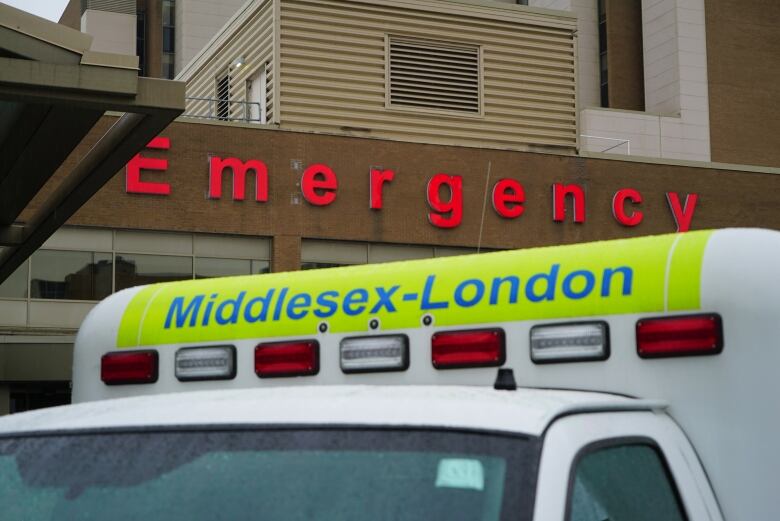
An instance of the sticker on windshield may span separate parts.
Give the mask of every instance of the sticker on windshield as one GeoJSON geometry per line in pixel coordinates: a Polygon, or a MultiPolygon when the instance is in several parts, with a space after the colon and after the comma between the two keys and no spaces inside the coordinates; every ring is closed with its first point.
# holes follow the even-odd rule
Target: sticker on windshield
{"type": "Polygon", "coordinates": [[[481,491],[484,489],[484,470],[481,461],[473,459],[466,459],[446,458],[439,461],[436,481],[435,486],[438,488],[447,488],[470,489],[481,491]]]}

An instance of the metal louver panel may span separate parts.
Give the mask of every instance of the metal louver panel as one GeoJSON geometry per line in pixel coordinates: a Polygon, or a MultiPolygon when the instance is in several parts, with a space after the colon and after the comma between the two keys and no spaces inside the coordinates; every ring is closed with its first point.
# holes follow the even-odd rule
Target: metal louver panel
{"type": "Polygon", "coordinates": [[[427,109],[455,111],[476,114],[481,114],[480,89],[480,51],[478,46],[467,46],[433,41],[402,38],[389,36],[388,88],[388,101],[390,107],[411,107],[427,109]]]}

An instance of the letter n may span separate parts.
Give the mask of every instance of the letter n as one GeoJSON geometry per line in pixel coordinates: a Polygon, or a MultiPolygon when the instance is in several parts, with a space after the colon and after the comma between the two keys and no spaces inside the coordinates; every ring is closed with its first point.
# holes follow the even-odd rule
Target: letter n
{"type": "Polygon", "coordinates": [[[564,222],[566,217],[566,206],[565,202],[566,196],[571,196],[573,203],[574,217],[573,222],[578,223],[585,223],[585,197],[584,190],[578,185],[573,184],[565,185],[561,183],[554,183],[552,187],[553,189],[553,220],[556,222],[564,222]]]}

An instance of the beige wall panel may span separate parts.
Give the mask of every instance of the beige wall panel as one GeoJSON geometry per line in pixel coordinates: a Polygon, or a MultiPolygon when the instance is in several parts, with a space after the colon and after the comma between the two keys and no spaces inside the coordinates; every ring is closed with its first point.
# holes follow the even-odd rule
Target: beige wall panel
{"type": "Polygon", "coordinates": [[[528,12],[522,10],[427,1],[417,3],[338,0],[281,0],[280,81],[280,123],[283,128],[332,132],[349,132],[361,135],[444,144],[459,143],[474,145],[524,148],[529,146],[575,147],[576,135],[574,53],[572,31],[576,26],[575,19],[528,12]],[[386,35],[401,36],[480,46],[483,67],[482,88],[482,113],[465,115],[452,112],[385,107],[385,59],[386,35]]]}
{"type": "MultiPolygon", "coordinates": [[[[268,86],[266,104],[269,122],[274,121],[274,99],[273,78],[275,73],[273,61],[274,47],[274,1],[267,0],[257,7],[249,7],[244,16],[235,17],[226,31],[222,33],[205,53],[195,58],[192,64],[184,70],[179,78],[187,82],[187,96],[199,98],[216,98],[216,79],[224,73],[237,57],[243,58],[245,63],[242,67],[230,69],[230,100],[235,101],[247,101],[246,81],[268,62],[267,82],[268,86]]],[[[206,116],[215,113],[215,107],[204,101],[188,101],[185,114],[206,116]]],[[[243,118],[243,106],[239,104],[231,104],[231,116],[235,118],[243,118]]]]}
{"type": "Polygon", "coordinates": [[[115,237],[115,249],[117,252],[132,253],[172,254],[177,255],[192,255],[193,249],[192,235],[185,234],[158,232],[150,232],[123,230],[117,230],[115,237]]]}
{"type": "Polygon", "coordinates": [[[31,301],[29,307],[29,325],[33,327],[53,327],[73,329],[77,329],[81,324],[89,312],[96,304],[84,302],[31,301]]]}
{"type": "Polygon", "coordinates": [[[208,257],[254,259],[263,260],[270,259],[270,240],[261,238],[232,237],[228,236],[194,235],[194,255],[198,257],[208,257]]]}
{"type": "Polygon", "coordinates": [[[27,326],[27,300],[0,300],[0,326],[27,326]]]}
{"type": "Polygon", "coordinates": [[[94,251],[98,252],[103,251],[112,252],[113,238],[113,234],[111,230],[87,228],[67,227],[63,227],[56,231],[44,244],[41,248],[46,249],[71,250],[84,251],[94,251]]]}
{"type": "Polygon", "coordinates": [[[425,246],[414,246],[382,244],[369,244],[369,254],[368,263],[375,263],[388,262],[415,259],[420,259],[429,258],[434,256],[434,248],[425,246]]]}
{"type": "Polygon", "coordinates": [[[302,240],[301,255],[302,262],[317,262],[343,264],[363,264],[368,262],[368,249],[367,244],[354,242],[341,242],[306,239],[302,240]]]}

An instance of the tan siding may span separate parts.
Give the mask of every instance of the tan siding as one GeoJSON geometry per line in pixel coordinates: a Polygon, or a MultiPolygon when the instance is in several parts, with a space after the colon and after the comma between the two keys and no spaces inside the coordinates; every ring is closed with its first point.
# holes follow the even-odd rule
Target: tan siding
{"type": "Polygon", "coordinates": [[[576,23],[574,19],[525,12],[520,9],[485,8],[431,1],[409,2],[392,0],[385,2],[342,0],[281,0],[280,77],[280,123],[282,128],[336,132],[351,130],[371,136],[438,143],[458,143],[488,146],[522,147],[528,145],[576,147],[574,43],[572,33],[576,23]],[[386,108],[385,61],[387,35],[401,36],[480,46],[483,66],[481,115],[409,108],[386,108]]]}
{"type": "MultiPolygon", "coordinates": [[[[243,57],[247,64],[231,72],[231,80],[230,97],[231,101],[247,101],[246,80],[267,64],[267,95],[266,104],[269,123],[272,119],[273,112],[275,108],[275,92],[273,88],[273,81],[276,73],[274,63],[274,0],[267,0],[258,4],[244,20],[234,20],[233,27],[229,27],[229,37],[216,40],[207,54],[196,59],[196,66],[188,70],[183,78],[187,83],[187,96],[199,98],[216,98],[216,80],[237,57],[243,57]]],[[[185,114],[205,116],[209,114],[209,102],[188,101],[185,114]]],[[[231,104],[231,116],[235,118],[243,117],[243,106],[239,104],[231,104]]],[[[216,111],[212,105],[211,113],[216,111]]]]}

